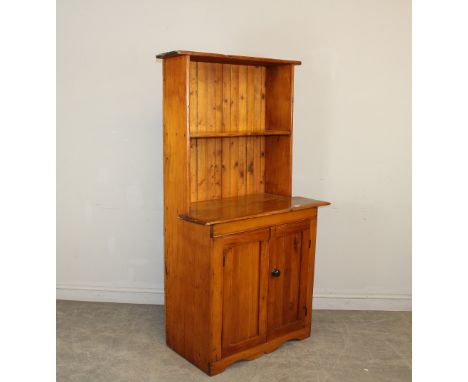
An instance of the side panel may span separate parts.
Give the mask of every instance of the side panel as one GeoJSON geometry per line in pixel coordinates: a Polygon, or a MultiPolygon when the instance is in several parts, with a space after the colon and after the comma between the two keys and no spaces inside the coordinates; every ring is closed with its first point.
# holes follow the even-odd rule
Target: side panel
{"type": "Polygon", "coordinates": [[[174,316],[166,315],[166,326],[167,332],[171,339],[176,338],[177,342],[168,343],[170,347],[203,370],[208,372],[210,359],[210,335],[212,323],[211,313],[211,277],[213,268],[211,252],[211,241],[209,233],[209,227],[195,224],[179,220],[179,235],[177,243],[177,252],[172,259],[173,263],[172,271],[168,276],[171,280],[170,305],[175,308],[173,312],[174,316]]]}
{"type": "Polygon", "coordinates": [[[291,136],[271,136],[265,137],[265,192],[270,193],[284,195],[291,195],[292,189],[291,183],[292,175],[292,141],[293,119],[293,98],[294,76],[294,65],[281,65],[266,68],[266,100],[265,104],[266,110],[265,121],[267,130],[286,130],[291,132],[291,136]]]}
{"type": "Polygon", "coordinates": [[[307,311],[311,313],[307,315],[306,320],[306,327],[310,335],[312,316],[312,310],[313,290],[315,275],[315,259],[316,243],[317,221],[317,208],[315,208],[315,215],[310,222],[310,227],[309,231],[310,239],[310,247],[309,251],[310,261],[308,262],[307,281],[307,311]]]}
{"type": "Polygon", "coordinates": [[[189,149],[187,140],[188,128],[188,77],[189,59],[185,55],[164,60],[163,65],[163,152],[164,174],[164,249],[165,271],[165,299],[166,321],[166,341],[169,346],[181,354],[185,354],[185,307],[183,303],[186,297],[186,291],[179,285],[184,273],[184,265],[180,253],[182,249],[179,243],[182,232],[182,222],[177,218],[180,213],[187,212],[189,208],[189,181],[188,158],[189,149]]]}

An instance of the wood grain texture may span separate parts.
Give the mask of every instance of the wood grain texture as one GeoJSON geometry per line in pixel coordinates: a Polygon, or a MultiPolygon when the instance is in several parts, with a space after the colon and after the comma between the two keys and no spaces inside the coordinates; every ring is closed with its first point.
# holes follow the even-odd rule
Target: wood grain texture
{"type": "MultiPolygon", "coordinates": [[[[207,108],[208,110],[207,101],[208,101],[207,90],[208,85],[207,81],[207,65],[202,63],[197,63],[197,75],[196,73],[197,81],[197,95],[198,99],[197,106],[197,122],[196,129],[199,131],[207,131],[208,120],[207,115],[207,108]]],[[[196,170],[197,186],[195,200],[204,200],[208,199],[208,190],[207,186],[208,182],[208,176],[206,163],[207,153],[207,144],[206,140],[199,140],[197,143],[197,153],[196,157],[197,159],[196,170]]],[[[191,131],[195,126],[190,126],[191,131]]]]}
{"type": "Polygon", "coordinates": [[[270,130],[260,130],[258,131],[232,131],[210,132],[196,132],[194,131],[190,133],[190,138],[219,138],[234,137],[263,136],[290,136],[290,131],[270,130]]]}
{"type": "Polygon", "coordinates": [[[181,219],[193,222],[199,224],[210,225],[276,214],[303,209],[329,205],[328,202],[321,201],[299,197],[291,197],[264,193],[247,195],[240,197],[225,198],[217,200],[190,203],[189,213],[180,215],[181,219]]]}
{"type": "MultiPolygon", "coordinates": [[[[293,131],[293,98],[294,68],[291,64],[277,67],[268,67],[266,70],[266,79],[265,84],[266,88],[265,117],[266,129],[278,130],[293,131]]],[[[265,138],[265,192],[283,195],[291,195],[292,191],[292,136],[271,136],[265,138]],[[281,157],[281,162],[277,160],[281,157]]]]}
{"type": "Polygon", "coordinates": [[[173,329],[179,328],[184,324],[178,321],[182,308],[179,303],[182,292],[178,286],[178,279],[173,277],[179,266],[178,246],[181,222],[177,217],[181,213],[188,212],[190,196],[189,179],[189,155],[188,126],[187,122],[188,116],[188,73],[189,61],[188,57],[180,56],[164,61],[163,102],[164,178],[164,250],[165,272],[166,318],[166,337],[168,345],[183,352],[184,348],[184,339],[181,331],[173,329]],[[179,185],[176,193],[175,185],[179,185]]]}
{"type": "MultiPolygon", "coordinates": [[[[230,112],[231,120],[230,131],[240,131],[239,126],[239,105],[240,101],[239,96],[239,65],[231,65],[230,86],[230,92],[231,98],[230,105],[230,112]]],[[[238,195],[239,171],[238,172],[239,164],[239,139],[233,139],[229,139],[230,145],[229,178],[230,192],[226,197],[238,195]]]]}
{"type": "Polygon", "coordinates": [[[170,294],[166,296],[166,310],[168,299],[173,308],[172,313],[166,312],[166,330],[168,334],[167,343],[175,351],[207,373],[210,360],[210,340],[207,335],[212,324],[210,319],[211,291],[210,276],[212,272],[211,255],[211,242],[209,238],[209,230],[202,226],[194,229],[193,224],[179,220],[177,248],[173,261],[173,265],[166,275],[171,284],[170,294]]]}
{"type": "Polygon", "coordinates": [[[253,57],[247,56],[226,55],[214,53],[200,52],[181,50],[177,50],[158,54],[155,58],[164,59],[177,56],[190,56],[191,61],[227,63],[250,65],[263,65],[267,66],[272,65],[278,65],[287,64],[300,65],[302,62],[295,60],[288,60],[268,58],[253,57]]]}
{"type": "Polygon", "coordinates": [[[299,329],[301,330],[294,331],[248,349],[223,358],[210,364],[209,375],[212,376],[220,373],[226,369],[230,365],[241,360],[253,360],[266,353],[270,353],[278,348],[287,341],[292,340],[299,340],[304,339],[310,336],[310,330],[304,329],[299,329]]]}
{"type": "Polygon", "coordinates": [[[267,67],[265,73],[265,93],[266,101],[265,105],[266,109],[265,121],[267,130],[281,130],[292,131],[293,96],[294,86],[294,67],[291,65],[282,65],[284,66],[267,67]]]}
{"type": "Polygon", "coordinates": [[[280,224],[291,223],[297,221],[301,221],[305,219],[311,219],[316,217],[317,212],[317,208],[307,208],[288,212],[276,214],[267,215],[222,223],[211,225],[211,236],[216,237],[239,232],[244,232],[265,227],[271,227],[280,224]]]}
{"type": "Polygon", "coordinates": [[[190,64],[188,58],[182,56],[165,60],[163,89],[164,99],[163,111],[164,161],[164,218],[166,337],[167,345],[206,372],[209,372],[210,352],[210,341],[206,334],[210,330],[211,322],[205,313],[209,312],[211,299],[210,290],[211,260],[210,254],[211,246],[210,232],[209,228],[188,223],[177,218],[178,214],[188,211],[192,191],[189,180],[191,173],[189,158],[194,154],[188,136],[189,121],[195,117],[188,108],[189,100],[194,95],[189,93],[189,83],[194,80],[190,75],[190,64]]]}
{"type": "Polygon", "coordinates": [[[310,220],[277,226],[272,230],[272,239],[270,243],[270,268],[280,271],[279,277],[270,276],[268,299],[268,339],[273,338],[298,329],[305,327],[305,318],[307,314],[307,288],[308,264],[310,260],[309,249],[309,237],[310,220]]]}
{"type": "Polygon", "coordinates": [[[317,208],[330,203],[301,197],[291,197],[293,81],[293,61],[263,59],[179,51],[164,55],[163,109],[164,115],[164,229],[166,340],[170,347],[209,375],[219,374],[227,365],[242,359],[252,359],[279,346],[286,340],[306,338],[310,333],[315,251],[317,208]],[[272,279],[272,267],[282,270],[280,277],[272,279]]]}
{"type": "MultiPolygon", "coordinates": [[[[218,137],[228,138],[231,133],[235,133],[235,131],[231,132],[231,65],[226,64],[222,66],[223,70],[222,77],[223,82],[222,127],[221,132],[216,132],[216,134],[223,134],[218,137]]],[[[235,139],[222,139],[222,179],[221,196],[222,198],[234,195],[233,190],[232,181],[231,147],[235,141],[235,139]]]]}
{"type": "MultiPolygon", "coordinates": [[[[190,112],[189,121],[189,129],[198,132],[198,62],[190,62],[189,75],[189,114],[190,112]]],[[[197,168],[198,160],[198,141],[194,139],[195,140],[190,140],[190,156],[189,160],[190,174],[190,201],[196,201],[198,197],[198,166],[197,168]]]]}
{"type": "Polygon", "coordinates": [[[265,131],[265,104],[265,68],[257,66],[235,65],[201,62],[190,62],[190,134],[191,138],[190,150],[191,201],[210,200],[264,191],[265,177],[265,135],[288,135],[289,131],[265,131]]]}
{"type": "Polygon", "coordinates": [[[228,236],[216,240],[222,242],[218,256],[223,256],[223,290],[222,313],[222,357],[226,356],[266,341],[266,320],[267,308],[266,301],[268,289],[268,241],[270,233],[268,229],[228,236]]]}
{"type": "Polygon", "coordinates": [[[307,274],[307,285],[306,289],[307,291],[307,295],[306,299],[307,309],[310,314],[307,315],[306,320],[306,326],[310,334],[313,311],[312,310],[312,301],[315,276],[315,261],[316,245],[317,223],[317,208],[315,208],[315,212],[313,217],[310,221],[309,236],[310,243],[309,254],[309,258],[307,274]]]}

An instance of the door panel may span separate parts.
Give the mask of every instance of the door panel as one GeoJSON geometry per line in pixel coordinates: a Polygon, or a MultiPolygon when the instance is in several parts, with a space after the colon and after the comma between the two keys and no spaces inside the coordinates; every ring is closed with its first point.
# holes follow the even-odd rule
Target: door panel
{"type": "Polygon", "coordinates": [[[307,312],[307,277],[309,257],[309,230],[310,222],[306,221],[278,226],[273,228],[270,244],[270,264],[268,307],[268,337],[272,338],[293,330],[299,329],[305,326],[305,319],[307,312]]]}
{"type": "Polygon", "coordinates": [[[225,238],[222,246],[223,266],[223,309],[222,342],[222,357],[226,356],[266,341],[266,309],[268,282],[268,246],[269,230],[262,230],[249,233],[238,234],[225,238]]]}

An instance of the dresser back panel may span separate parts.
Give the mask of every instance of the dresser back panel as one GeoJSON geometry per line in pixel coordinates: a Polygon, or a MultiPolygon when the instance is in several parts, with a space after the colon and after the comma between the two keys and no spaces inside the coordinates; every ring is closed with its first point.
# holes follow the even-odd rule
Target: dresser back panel
{"type": "MultiPolygon", "coordinates": [[[[190,83],[189,96],[190,132],[226,132],[265,131],[265,67],[198,62],[191,62],[189,71],[190,83]]],[[[192,202],[264,192],[265,174],[265,136],[260,136],[213,138],[191,138],[190,143],[190,194],[192,202]]]]}

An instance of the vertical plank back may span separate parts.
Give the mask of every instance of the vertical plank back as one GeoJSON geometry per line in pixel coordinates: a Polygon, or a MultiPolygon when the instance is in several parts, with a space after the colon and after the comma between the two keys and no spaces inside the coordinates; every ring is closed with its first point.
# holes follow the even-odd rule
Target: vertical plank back
{"type": "MultiPolygon", "coordinates": [[[[202,62],[190,62],[190,116],[189,120],[190,132],[211,132],[234,131],[244,132],[265,130],[265,92],[266,68],[262,66],[237,65],[202,62]]],[[[190,139],[190,202],[210,200],[256,193],[263,193],[265,189],[265,137],[260,136],[252,137],[202,138],[190,139]]]]}

